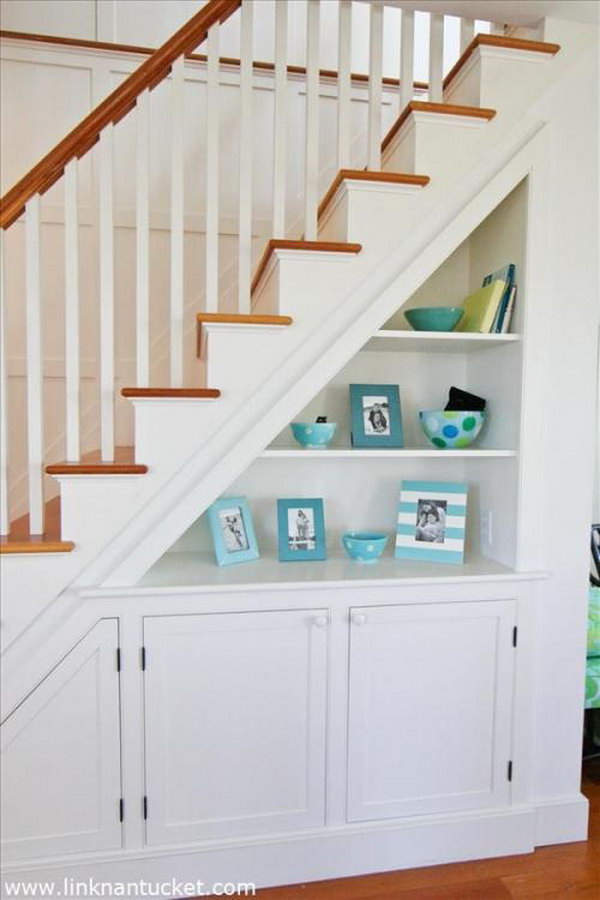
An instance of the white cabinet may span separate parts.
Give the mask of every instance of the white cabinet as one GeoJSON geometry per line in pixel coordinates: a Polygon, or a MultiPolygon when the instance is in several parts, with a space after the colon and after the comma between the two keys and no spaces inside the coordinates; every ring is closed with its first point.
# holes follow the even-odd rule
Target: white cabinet
{"type": "Polygon", "coordinates": [[[2,728],[2,820],[3,856],[5,861],[117,848],[121,846],[120,800],[121,794],[119,679],[117,666],[118,622],[112,618],[99,622],[62,660],[23,703],[7,719],[2,728]]]}
{"type": "Polygon", "coordinates": [[[348,784],[348,821],[360,821],[486,807],[500,807],[511,802],[507,768],[510,761],[515,605],[511,600],[421,605],[356,607],[350,613],[350,654],[348,784]]]}
{"type": "Polygon", "coordinates": [[[327,677],[328,611],[305,610],[223,613],[146,618],[144,628],[145,655],[146,773],[147,808],[146,837],[148,845],[193,841],[209,838],[303,828],[324,824],[325,709],[327,677]]]}

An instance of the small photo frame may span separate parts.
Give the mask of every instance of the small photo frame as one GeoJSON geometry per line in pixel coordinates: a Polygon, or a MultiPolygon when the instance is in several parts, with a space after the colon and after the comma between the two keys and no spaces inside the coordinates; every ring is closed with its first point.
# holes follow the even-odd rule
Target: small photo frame
{"type": "Polygon", "coordinates": [[[298,498],[300,499],[278,499],[277,503],[278,519],[278,548],[280,561],[293,561],[326,560],[326,547],[323,503],[322,499],[298,498]]]}
{"type": "Polygon", "coordinates": [[[404,447],[399,389],[397,385],[350,384],[350,393],[352,432],[352,446],[361,448],[376,447],[404,447]]]}
{"type": "Polygon", "coordinates": [[[219,566],[241,563],[258,558],[259,554],[250,511],[245,497],[222,497],[208,508],[208,516],[212,534],[217,562],[219,566]]]}
{"type": "Polygon", "coordinates": [[[462,564],[464,560],[465,531],[468,487],[467,483],[408,481],[402,482],[398,511],[395,558],[454,564],[462,564]]]}

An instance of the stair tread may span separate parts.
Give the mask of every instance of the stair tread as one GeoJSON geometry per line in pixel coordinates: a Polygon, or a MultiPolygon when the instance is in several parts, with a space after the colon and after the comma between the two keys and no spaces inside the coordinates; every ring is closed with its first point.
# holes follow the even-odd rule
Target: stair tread
{"type": "Polygon", "coordinates": [[[121,389],[121,396],[128,398],[193,398],[204,399],[219,398],[221,394],[220,390],[216,389],[202,388],[141,388],[131,387],[121,389]]]}
{"type": "Polygon", "coordinates": [[[81,461],[77,462],[64,461],[46,466],[45,470],[47,474],[53,475],[62,474],[145,474],[149,470],[146,465],[135,463],[135,451],[133,447],[116,447],[114,454],[114,460],[109,462],[102,460],[100,450],[91,451],[83,455],[81,461]]]}
{"type": "Polygon", "coordinates": [[[254,324],[255,325],[279,325],[286,326],[292,324],[293,320],[290,316],[268,315],[235,314],[217,313],[207,313],[203,312],[197,314],[197,320],[199,324],[206,323],[254,324]]]}
{"type": "Polygon", "coordinates": [[[444,79],[444,89],[448,86],[467,61],[478,46],[490,46],[532,52],[544,53],[553,55],[560,51],[561,47],[559,44],[538,41],[534,41],[518,38],[487,34],[478,34],[473,39],[444,79]]]}
{"type": "Polygon", "coordinates": [[[257,267],[251,286],[251,295],[256,290],[273,252],[278,249],[320,252],[357,254],[362,250],[362,245],[354,243],[275,239],[270,239],[257,267]]]}
{"type": "Polygon", "coordinates": [[[366,170],[340,169],[330,187],[324,196],[318,208],[318,216],[320,218],[335,195],[339,187],[344,180],[358,180],[367,182],[403,184],[426,187],[430,180],[429,176],[404,173],[366,170]]]}
{"type": "Polygon", "coordinates": [[[413,100],[408,103],[401,113],[384,138],[381,145],[381,152],[385,150],[412,112],[425,112],[457,116],[463,116],[488,120],[492,119],[496,114],[496,110],[482,107],[478,107],[413,100]]]}
{"type": "Polygon", "coordinates": [[[40,535],[32,535],[29,531],[29,514],[25,514],[10,524],[10,530],[9,535],[0,537],[0,554],[39,553],[48,553],[69,552],[73,550],[75,545],[72,541],[61,541],[60,524],[60,497],[56,496],[46,502],[44,509],[44,533],[40,535]]]}

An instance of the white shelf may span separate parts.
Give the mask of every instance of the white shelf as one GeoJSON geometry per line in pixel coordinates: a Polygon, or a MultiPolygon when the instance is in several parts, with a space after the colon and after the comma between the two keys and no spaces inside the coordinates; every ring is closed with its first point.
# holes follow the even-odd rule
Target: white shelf
{"type": "Polygon", "coordinates": [[[517,572],[485,557],[467,554],[466,563],[462,566],[398,560],[393,557],[393,544],[391,539],[386,552],[376,565],[362,565],[355,563],[339,551],[329,552],[329,559],[319,562],[279,562],[275,550],[266,550],[258,560],[225,567],[217,566],[213,553],[199,552],[171,552],[164,555],[130,592],[138,593],[159,592],[181,588],[194,592],[226,592],[242,588],[271,590],[283,585],[287,588],[314,586],[321,589],[338,587],[354,583],[367,585],[425,583],[463,583],[471,581],[518,581],[539,579],[546,576],[541,572],[517,572]]]}
{"type": "Polygon", "coordinates": [[[303,449],[295,447],[273,447],[263,451],[258,457],[267,459],[282,458],[307,459],[343,459],[367,457],[372,459],[383,458],[421,458],[425,459],[440,458],[514,458],[518,455],[515,450],[499,449],[465,449],[393,448],[378,449],[372,448],[341,448],[332,447],[321,449],[303,449]]]}
{"type": "Polygon", "coordinates": [[[382,329],[375,333],[363,347],[364,351],[445,352],[452,352],[461,353],[506,345],[518,342],[521,338],[519,334],[486,334],[454,332],[423,332],[382,329]]]}

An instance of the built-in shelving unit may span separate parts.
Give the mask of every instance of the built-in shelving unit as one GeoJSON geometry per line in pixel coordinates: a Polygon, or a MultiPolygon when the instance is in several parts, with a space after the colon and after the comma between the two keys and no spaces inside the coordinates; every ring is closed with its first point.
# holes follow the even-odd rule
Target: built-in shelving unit
{"type": "Polygon", "coordinates": [[[322,462],[326,460],[368,458],[372,460],[393,458],[402,459],[452,459],[517,457],[516,451],[505,449],[480,449],[476,447],[456,450],[449,449],[405,448],[371,449],[337,447],[321,449],[315,449],[287,447],[278,447],[265,450],[259,455],[263,459],[277,459],[288,458],[297,460],[302,459],[318,459],[322,462]]]}
{"type": "Polygon", "coordinates": [[[462,353],[503,346],[519,342],[522,337],[518,334],[485,334],[450,332],[420,332],[389,329],[381,329],[373,335],[363,347],[363,351],[408,352],[425,352],[462,353]]]}

